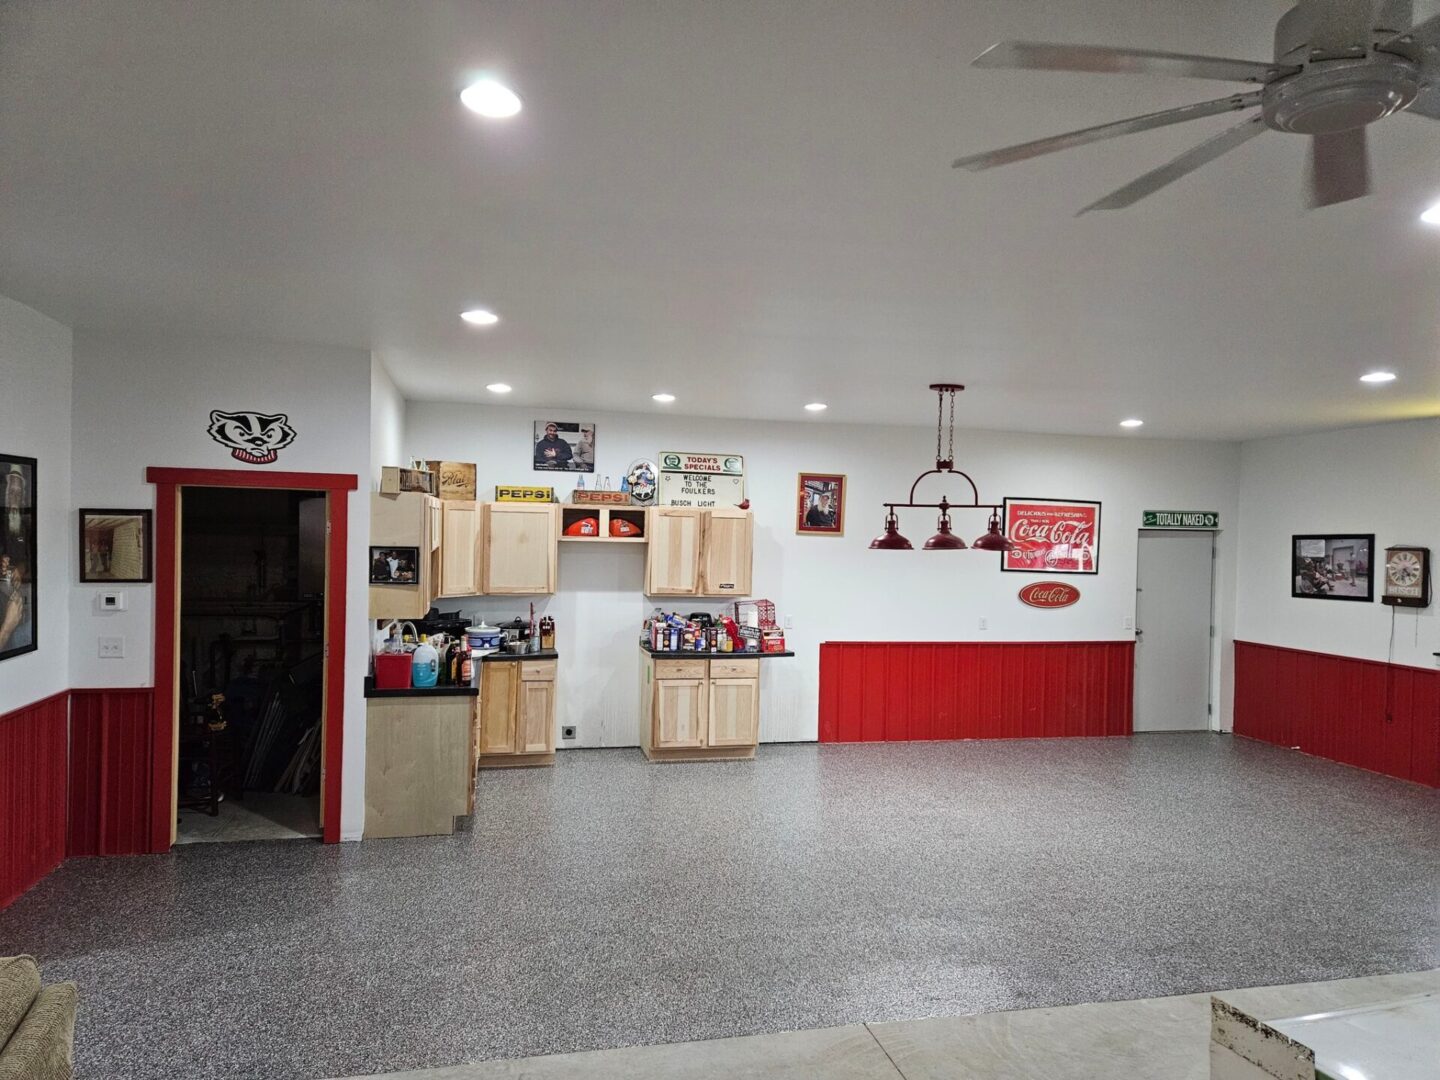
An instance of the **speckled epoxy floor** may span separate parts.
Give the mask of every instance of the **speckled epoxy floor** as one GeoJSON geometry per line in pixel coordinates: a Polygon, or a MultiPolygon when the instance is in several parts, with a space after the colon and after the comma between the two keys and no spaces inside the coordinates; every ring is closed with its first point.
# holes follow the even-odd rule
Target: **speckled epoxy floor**
{"type": "Polygon", "coordinates": [[[71,861],[0,915],[0,953],[34,951],[49,978],[75,978],[83,995],[76,1047],[82,1078],[313,1078],[633,1044],[1333,978],[1440,966],[1440,793],[1262,745],[1215,735],[1153,735],[1130,739],[763,748],[755,762],[652,767],[635,751],[566,751],[555,768],[483,774],[476,832],[448,838],[378,841],[327,849],[306,841],[195,846],[157,857],[71,861]]]}

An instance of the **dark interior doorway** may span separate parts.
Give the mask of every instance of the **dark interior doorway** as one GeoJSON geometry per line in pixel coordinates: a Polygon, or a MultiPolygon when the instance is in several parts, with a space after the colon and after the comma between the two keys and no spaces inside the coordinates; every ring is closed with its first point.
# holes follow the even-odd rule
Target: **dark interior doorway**
{"type": "Polygon", "coordinates": [[[181,510],[179,645],[180,703],[176,843],[319,837],[325,660],[326,498],[324,491],[198,488],[186,490],[181,510]]]}

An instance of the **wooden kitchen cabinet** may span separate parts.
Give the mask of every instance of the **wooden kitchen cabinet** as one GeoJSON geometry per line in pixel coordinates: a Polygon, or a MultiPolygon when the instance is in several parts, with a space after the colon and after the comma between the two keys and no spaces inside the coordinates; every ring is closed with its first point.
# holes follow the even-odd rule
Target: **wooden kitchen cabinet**
{"type": "Polygon", "coordinates": [[[480,720],[480,767],[496,767],[553,764],[555,751],[555,694],[556,662],[552,660],[516,660],[482,662],[479,702],[480,720]]]}
{"type": "Polygon", "coordinates": [[[480,595],[483,591],[483,536],[482,511],[479,503],[465,501],[442,501],[440,505],[442,538],[440,552],[440,584],[437,596],[448,597],[480,595]]]}
{"type": "Polygon", "coordinates": [[[749,595],[752,587],[751,574],[753,558],[753,513],[735,508],[697,509],[673,507],[657,507],[650,510],[645,593],[652,596],[675,595],[737,597],[749,595]]]}
{"type": "Polygon", "coordinates": [[[704,596],[747,596],[751,590],[753,531],[753,513],[736,508],[717,508],[705,511],[699,591],[704,596]]]}
{"type": "Polygon", "coordinates": [[[485,594],[540,595],[554,593],[557,579],[558,513],[554,504],[485,503],[481,517],[483,561],[482,583],[485,594]]]}
{"type": "Polygon", "coordinates": [[[426,614],[437,588],[435,552],[440,539],[431,533],[437,524],[438,501],[423,493],[405,492],[394,494],[371,493],[370,545],[377,547],[416,548],[419,556],[416,582],[408,585],[371,585],[369,589],[369,617],[373,619],[419,619],[426,614]]]}
{"type": "Polygon", "coordinates": [[[699,590],[703,511],[687,508],[657,507],[649,511],[646,529],[648,537],[645,592],[649,595],[696,595],[699,590]]]}
{"type": "Polygon", "coordinates": [[[659,659],[645,652],[642,672],[640,741],[643,752],[653,761],[690,761],[753,757],[758,743],[759,713],[759,658],[659,659]]]}

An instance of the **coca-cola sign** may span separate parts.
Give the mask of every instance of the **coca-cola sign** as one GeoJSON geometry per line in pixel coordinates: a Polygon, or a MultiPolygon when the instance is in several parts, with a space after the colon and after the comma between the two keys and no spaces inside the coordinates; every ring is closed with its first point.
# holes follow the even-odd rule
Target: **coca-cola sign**
{"type": "Polygon", "coordinates": [[[1067,500],[1017,499],[1007,498],[1004,503],[1005,534],[1016,547],[1002,554],[1002,569],[1011,572],[1090,574],[1098,573],[1100,529],[1100,504],[1096,502],[1067,500]]]}
{"type": "Polygon", "coordinates": [[[1028,606],[1049,609],[1067,607],[1077,602],[1081,594],[1078,588],[1066,582],[1040,581],[1024,586],[1018,593],[1019,599],[1028,606]]]}

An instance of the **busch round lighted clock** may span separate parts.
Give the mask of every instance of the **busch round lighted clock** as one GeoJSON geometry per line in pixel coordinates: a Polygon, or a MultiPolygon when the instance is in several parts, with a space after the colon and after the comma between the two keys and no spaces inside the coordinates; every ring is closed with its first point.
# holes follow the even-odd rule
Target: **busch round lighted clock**
{"type": "Polygon", "coordinates": [[[1430,604],[1430,580],[1429,549],[1422,547],[1392,547],[1386,549],[1384,568],[1384,589],[1381,602],[1394,606],[1423,608],[1430,604]]]}

